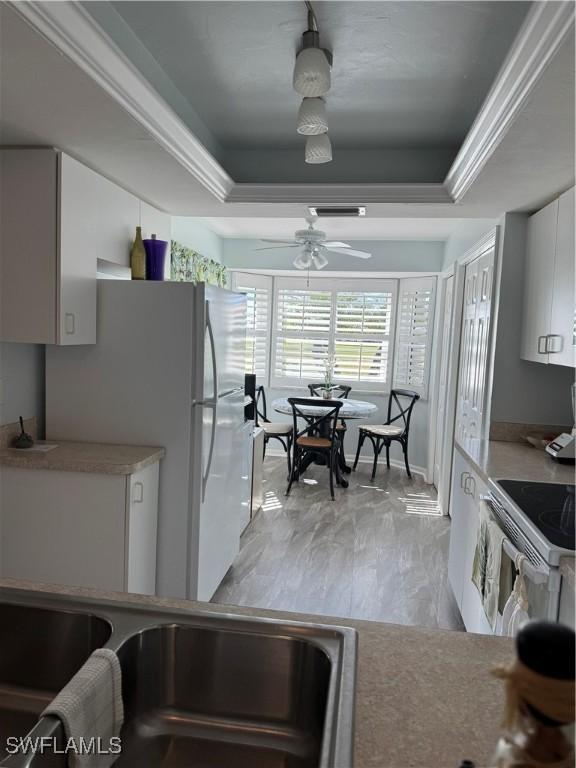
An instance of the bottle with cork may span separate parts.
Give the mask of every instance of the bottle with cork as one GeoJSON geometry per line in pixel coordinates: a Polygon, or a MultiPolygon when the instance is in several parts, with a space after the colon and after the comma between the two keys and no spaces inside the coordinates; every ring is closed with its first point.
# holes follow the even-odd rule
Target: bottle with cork
{"type": "Polygon", "coordinates": [[[561,624],[545,621],[530,621],[520,629],[516,638],[517,657],[512,666],[495,669],[493,674],[505,682],[506,700],[502,735],[498,742],[493,761],[494,768],[574,768],[575,758],[572,728],[575,716],[575,669],[576,635],[572,629],[561,624]]]}

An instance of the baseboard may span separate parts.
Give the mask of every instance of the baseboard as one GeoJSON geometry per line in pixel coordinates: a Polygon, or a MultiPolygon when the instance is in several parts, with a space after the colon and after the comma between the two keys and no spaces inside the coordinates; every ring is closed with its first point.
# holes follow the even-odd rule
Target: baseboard
{"type": "MultiPolygon", "coordinates": [[[[285,452],[279,447],[269,447],[266,450],[266,455],[280,458],[286,456],[285,452]]],[[[425,468],[410,464],[411,473],[419,475],[427,482],[427,473],[425,468]]],[[[393,467],[405,470],[405,465],[403,460],[391,458],[390,463],[393,467]]],[[[372,458],[360,455],[359,463],[372,465],[373,461],[372,458]]],[[[346,458],[347,463],[352,466],[356,455],[348,455],[347,453],[346,458]]],[[[385,465],[385,459],[379,458],[379,467],[382,467],[382,460],[385,465]]]]}

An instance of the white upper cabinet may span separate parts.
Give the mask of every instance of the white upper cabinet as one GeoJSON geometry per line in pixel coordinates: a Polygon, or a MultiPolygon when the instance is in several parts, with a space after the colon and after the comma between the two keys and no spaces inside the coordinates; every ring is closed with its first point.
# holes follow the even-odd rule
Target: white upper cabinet
{"type": "Polygon", "coordinates": [[[574,280],[575,239],[574,232],[574,187],[529,218],[524,292],[523,326],[521,356],[525,360],[571,366],[575,364],[575,354],[574,321],[575,317],[574,280]]]}
{"type": "Polygon", "coordinates": [[[576,366],[575,309],[574,291],[575,275],[575,192],[573,187],[561,196],[559,200],[556,242],[556,254],[550,332],[548,343],[550,363],[568,366],[576,366]]]}
{"type": "Polygon", "coordinates": [[[98,257],[127,265],[130,247],[140,216],[140,200],[63,153],[48,149],[0,150],[1,208],[1,297],[0,340],[6,341],[66,345],[92,344],[96,343],[96,267],[98,257]]]}

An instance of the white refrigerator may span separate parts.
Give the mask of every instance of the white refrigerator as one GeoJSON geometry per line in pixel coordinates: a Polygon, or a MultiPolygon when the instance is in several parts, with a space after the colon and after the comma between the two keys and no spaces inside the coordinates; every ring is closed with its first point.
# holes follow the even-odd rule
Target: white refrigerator
{"type": "Polygon", "coordinates": [[[246,295],[201,284],[112,280],[98,282],[98,321],[96,346],[46,347],[46,429],[48,440],[56,439],[164,446],[167,454],[161,463],[157,559],[157,595],[210,600],[239,550],[241,514],[250,497],[249,481],[242,469],[246,438],[244,415],[244,369],[246,321],[246,295]]]}

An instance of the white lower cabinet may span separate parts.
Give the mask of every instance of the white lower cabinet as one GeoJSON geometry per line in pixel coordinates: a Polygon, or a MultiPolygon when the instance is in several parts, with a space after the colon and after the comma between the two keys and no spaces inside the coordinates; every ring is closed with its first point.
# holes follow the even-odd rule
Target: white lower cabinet
{"type": "Polygon", "coordinates": [[[453,476],[450,511],[451,517],[451,526],[448,567],[449,581],[467,631],[484,634],[492,634],[492,629],[485,615],[480,595],[472,580],[472,570],[478,530],[480,497],[488,492],[483,482],[460,453],[456,450],[454,454],[453,476]]]}
{"type": "Polygon", "coordinates": [[[2,468],[0,523],[0,571],[3,577],[147,594],[155,594],[159,463],[154,463],[130,475],[124,475],[16,468],[6,466],[2,468]]]}

